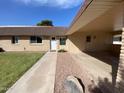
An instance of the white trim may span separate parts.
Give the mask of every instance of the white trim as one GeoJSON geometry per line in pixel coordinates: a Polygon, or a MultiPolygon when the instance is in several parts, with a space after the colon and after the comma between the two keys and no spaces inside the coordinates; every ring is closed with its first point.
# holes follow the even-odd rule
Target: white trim
{"type": "Polygon", "coordinates": [[[122,45],[122,42],[118,41],[113,41],[113,44],[122,45]]]}

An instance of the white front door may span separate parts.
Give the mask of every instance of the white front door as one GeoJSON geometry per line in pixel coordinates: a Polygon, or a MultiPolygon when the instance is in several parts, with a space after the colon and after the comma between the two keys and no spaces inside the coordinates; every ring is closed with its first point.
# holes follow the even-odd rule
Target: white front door
{"type": "Polygon", "coordinates": [[[51,50],[57,50],[57,42],[55,38],[56,37],[52,37],[51,42],[51,50]]]}

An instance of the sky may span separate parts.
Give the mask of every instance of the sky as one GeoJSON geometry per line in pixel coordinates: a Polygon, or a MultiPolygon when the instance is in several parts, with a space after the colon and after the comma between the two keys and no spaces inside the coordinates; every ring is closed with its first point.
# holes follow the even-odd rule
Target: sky
{"type": "Polygon", "coordinates": [[[57,26],[66,26],[68,27],[71,23],[73,19],[77,13],[80,8],[81,4],[82,2],[83,4],[83,0],[0,0],[0,26],[13,25],[35,25],[42,20],[47,19],[52,20],[54,25],[57,26]]]}

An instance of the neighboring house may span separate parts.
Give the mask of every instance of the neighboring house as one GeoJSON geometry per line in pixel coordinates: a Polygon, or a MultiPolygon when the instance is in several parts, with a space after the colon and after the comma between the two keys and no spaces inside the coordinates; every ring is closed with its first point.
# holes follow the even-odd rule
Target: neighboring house
{"type": "Polygon", "coordinates": [[[33,26],[25,27],[27,26],[13,27],[9,26],[7,27],[0,27],[0,47],[4,49],[2,50],[9,51],[46,51],[53,50],[64,49],[66,44],[66,38],[67,38],[65,34],[67,29],[68,28],[60,27],[55,27],[45,26],[41,27],[33,26]]]}
{"type": "MultiPolygon", "coordinates": [[[[111,53],[111,52],[119,59],[118,68],[115,72],[117,72],[114,76],[110,82],[112,86],[113,87],[109,87],[109,90],[113,93],[116,91],[115,93],[124,93],[124,1],[122,0],[86,0],[84,4],[81,8],[77,15],[74,19],[72,23],[69,28],[57,27],[0,27],[0,47],[1,47],[6,51],[42,51],[55,50],[64,49],[68,51],[69,52],[78,54],[84,52],[92,52],[94,53],[98,52],[102,53],[103,51],[111,53]],[[116,36],[119,36],[120,39],[117,39],[116,36]],[[119,43],[115,43],[115,41],[119,41],[119,43]]],[[[110,85],[105,82],[104,86],[108,87],[110,85]]],[[[108,74],[112,76],[112,72],[108,74]]],[[[115,64],[113,63],[109,62],[111,63],[109,64],[115,64]]],[[[108,83],[109,81],[106,80],[108,83]]]]}

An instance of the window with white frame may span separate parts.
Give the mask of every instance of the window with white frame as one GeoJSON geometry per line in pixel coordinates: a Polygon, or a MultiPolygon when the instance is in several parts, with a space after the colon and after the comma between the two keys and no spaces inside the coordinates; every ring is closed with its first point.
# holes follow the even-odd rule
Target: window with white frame
{"type": "Polygon", "coordinates": [[[117,34],[119,35],[114,35],[113,38],[113,44],[122,44],[122,38],[121,34],[117,34]]]}
{"type": "Polygon", "coordinates": [[[42,38],[39,36],[31,36],[30,39],[30,43],[42,43],[42,38]]]}
{"type": "Polygon", "coordinates": [[[18,44],[19,42],[19,36],[12,36],[12,41],[11,39],[12,44],[18,44]]]}

